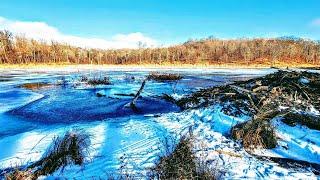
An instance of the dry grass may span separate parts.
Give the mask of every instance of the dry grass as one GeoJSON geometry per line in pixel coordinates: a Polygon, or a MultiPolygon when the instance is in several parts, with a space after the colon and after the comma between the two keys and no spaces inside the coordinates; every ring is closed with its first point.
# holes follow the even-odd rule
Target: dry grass
{"type": "Polygon", "coordinates": [[[276,111],[272,111],[262,114],[260,114],[253,119],[253,120],[239,124],[232,128],[231,132],[232,136],[234,139],[242,141],[243,146],[247,149],[252,149],[256,147],[260,147],[268,149],[275,148],[277,144],[277,139],[274,131],[274,127],[271,126],[270,121],[272,118],[276,116],[280,112],[276,111]]]}
{"type": "Polygon", "coordinates": [[[33,171],[28,170],[30,171],[26,170],[28,171],[21,171],[17,169],[15,171],[9,174],[6,174],[5,179],[8,180],[32,180],[36,179],[36,178],[32,172],[33,171]]]}
{"type": "Polygon", "coordinates": [[[90,79],[86,82],[90,85],[110,85],[111,83],[108,77],[105,77],[101,78],[96,78],[90,79]]]}
{"type": "Polygon", "coordinates": [[[53,140],[53,142],[43,157],[38,161],[27,167],[34,170],[33,176],[38,177],[42,175],[47,175],[51,174],[59,169],[64,169],[68,165],[74,164],[75,165],[81,165],[84,163],[84,159],[88,154],[90,142],[89,136],[85,132],[81,131],[72,131],[67,133],[62,137],[58,137],[53,140]]]}
{"type": "Polygon", "coordinates": [[[95,86],[98,85],[110,85],[111,83],[110,79],[108,78],[110,77],[102,77],[96,78],[98,77],[90,78],[86,76],[81,76],[80,78],[80,82],[83,82],[88,84],[89,85],[95,86]]]}
{"type": "Polygon", "coordinates": [[[88,82],[89,78],[86,76],[84,75],[80,77],[80,82],[88,82]]]}
{"type": "Polygon", "coordinates": [[[252,120],[235,126],[231,133],[233,138],[242,142],[245,148],[250,149],[255,147],[274,148],[277,144],[276,137],[274,133],[274,129],[271,125],[270,120],[277,116],[284,116],[283,121],[290,125],[294,125],[298,124],[305,125],[312,129],[320,129],[319,125],[320,119],[318,116],[311,116],[306,113],[292,113],[296,110],[303,112],[308,112],[311,106],[320,111],[320,75],[317,73],[289,71],[280,71],[262,77],[253,79],[246,81],[240,81],[227,86],[215,87],[203,89],[181,99],[176,102],[182,109],[195,108],[217,104],[217,103],[223,106],[222,110],[225,114],[233,116],[240,116],[244,115],[251,116],[252,120]],[[276,111],[280,106],[288,108],[286,110],[276,111]]]}
{"type": "Polygon", "coordinates": [[[176,81],[182,79],[182,76],[178,74],[168,73],[161,73],[157,72],[153,72],[149,74],[147,78],[151,80],[160,81],[158,82],[169,81],[176,81]]]}
{"type": "Polygon", "coordinates": [[[44,88],[49,88],[53,86],[47,83],[43,83],[37,82],[39,83],[31,83],[23,84],[19,87],[31,90],[38,90],[44,88]]]}
{"type": "Polygon", "coordinates": [[[41,176],[46,176],[51,174],[59,170],[63,170],[66,166],[74,164],[75,165],[83,165],[84,161],[84,158],[88,155],[89,151],[90,140],[88,135],[84,132],[80,130],[72,131],[68,132],[62,137],[56,137],[51,145],[47,150],[44,156],[39,160],[33,163],[26,168],[26,170],[16,169],[12,172],[5,175],[6,179],[11,180],[32,180],[37,179],[41,176]]]}
{"type": "Polygon", "coordinates": [[[159,161],[154,168],[152,168],[151,178],[154,179],[215,179],[214,174],[206,167],[202,164],[198,162],[197,158],[194,153],[192,147],[192,138],[182,138],[176,146],[174,150],[165,156],[161,157],[159,161]]]}

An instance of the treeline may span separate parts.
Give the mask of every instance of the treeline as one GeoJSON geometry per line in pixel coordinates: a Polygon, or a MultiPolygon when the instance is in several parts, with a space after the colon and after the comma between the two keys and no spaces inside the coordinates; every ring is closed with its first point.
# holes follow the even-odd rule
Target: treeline
{"type": "Polygon", "coordinates": [[[249,39],[221,40],[213,38],[208,38],[200,40],[191,40],[186,43],[169,47],[155,48],[124,49],[116,50],[88,49],[81,48],[55,42],[50,43],[32,40],[23,37],[13,36],[9,31],[0,31],[0,64],[54,63],[87,64],[179,64],[195,64],[199,63],[204,64],[253,64],[272,65],[276,63],[297,64],[303,64],[320,65],[320,43],[315,41],[293,38],[259,39],[249,39]]]}

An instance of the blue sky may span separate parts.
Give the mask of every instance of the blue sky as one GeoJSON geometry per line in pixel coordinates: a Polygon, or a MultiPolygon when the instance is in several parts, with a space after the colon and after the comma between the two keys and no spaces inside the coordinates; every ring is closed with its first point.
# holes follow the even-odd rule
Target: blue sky
{"type": "Polygon", "coordinates": [[[315,39],[320,39],[320,0],[192,0],[90,0],[54,0],[50,1],[40,0],[1,0],[0,7],[0,16],[4,18],[17,21],[38,22],[43,22],[58,29],[61,33],[80,37],[109,39],[117,34],[127,34],[138,32],[146,36],[156,40],[161,44],[169,44],[183,42],[191,38],[201,38],[211,36],[222,38],[255,37],[270,37],[290,35],[315,39]]]}

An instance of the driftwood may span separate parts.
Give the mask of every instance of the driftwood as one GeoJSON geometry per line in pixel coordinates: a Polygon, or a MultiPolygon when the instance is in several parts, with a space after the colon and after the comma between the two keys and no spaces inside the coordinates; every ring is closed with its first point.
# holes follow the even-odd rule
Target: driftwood
{"type": "Polygon", "coordinates": [[[249,90],[243,88],[235,85],[230,85],[230,87],[232,87],[234,89],[238,92],[242,94],[243,93],[252,94],[253,92],[249,90]]]}
{"type": "Polygon", "coordinates": [[[292,84],[297,87],[308,100],[310,100],[310,99],[308,95],[298,84],[294,83],[292,84]]]}
{"type": "Polygon", "coordinates": [[[113,95],[120,96],[130,96],[134,97],[136,95],[132,93],[130,94],[120,93],[116,93],[113,95]]]}
{"type": "Polygon", "coordinates": [[[260,86],[256,88],[255,88],[252,90],[254,93],[262,91],[267,91],[269,87],[267,86],[260,86]]]}
{"type": "Polygon", "coordinates": [[[259,108],[256,106],[250,94],[247,94],[248,97],[250,102],[254,109],[258,112],[260,112],[259,108]]]}
{"type": "MultiPolygon", "coordinates": [[[[136,106],[136,102],[138,99],[140,95],[143,90],[146,83],[146,81],[150,80],[163,81],[176,81],[182,79],[182,76],[177,74],[166,74],[154,73],[150,73],[142,83],[140,88],[136,94],[131,102],[125,105],[125,107],[130,107],[134,110],[136,111],[138,110],[136,106]]],[[[164,98],[168,98],[169,97],[164,95],[164,98]]],[[[174,100],[171,96],[171,99],[169,100],[174,100]]],[[[132,94],[128,95],[131,96],[131,95],[132,94]]]]}
{"type": "Polygon", "coordinates": [[[183,109],[196,108],[213,105],[219,103],[222,107],[221,111],[227,115],[239,117],[243,115],[250,116],[251,120],[237,125],[233,127],[231,133],[233,138],[241,141],[245,148],[249,149],[255,147],[274,148],[277,144],[277,138],[274,132],[274,128],[270,122],[273,118],[278,117],[285,123],[292,126],[299,125],[304,125],[311,129],[320,130],[320,116],[316,114],[309,114],[311,107],[320,111],[320,74],[311,72],[280,71],[260,77],[243,81],[236,82],[232,84],[218,87],[213,87],[200,90],[182,98],[175,102],[183,109]],[[307,79],[307,81],[302,80],[307,79]]]}
{"type": "Polygon", "coordinates": [[[136,94],[131,102],[125,105],[125,107],[131,107],[133,109],[137,109],[136,106],[136,102],[140,95],[143,90],[147,80],[149,79],[147,77],[142,83],[140,88],[136,94]]]}
{"type": "Polygon", "coordinates": [[[230,87],[237,91],[239,94],[243,94],[248,97],[248,99],[254,109],[258,112],[259,112],[259,109],[255,104],[252,98],[251,94],[255,94],[254,92],[243,88],[238,86],[232,85],[230,85],[230,87]]]}

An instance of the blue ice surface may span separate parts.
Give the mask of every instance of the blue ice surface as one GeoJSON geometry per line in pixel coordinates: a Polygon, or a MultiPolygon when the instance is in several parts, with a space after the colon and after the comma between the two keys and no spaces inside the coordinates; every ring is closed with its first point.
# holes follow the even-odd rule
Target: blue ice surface
{"type": "Polygon", "coordinates": [[[83,90],[71,90],[63,89],[61,90],[56,90],[48,95],[40,101],[35,102],[17,109],[11,110],[8,114],[20,116],[29,120],[48,124],[57,123],[71,123],[83,121],[90,121],[103,120],[109,118],[123,117],[132,115],[141,114],[165,113],[175,111],[179,111],[178,107],[171,103],[160,99],[145,97],[139,98],[136,104],[137,108],[135,111],[129,107],[125,107],[125,105],[131,102],[132,98],[125,97],[123,98],[119,98],[97,97],[94,92],[83,90]]]}
{"type": "Polygon", "coordinates": [[[185,77],[177,82],[164,82],[148,81],[143,92],[137,102],[137,111],[124,106],[131,101],[133,97],[118,94],[135,94],[138,90],[145,77],[150,72],[128,71],[94,71],[71,73],[66,72],[32,73],[20,71],[12,72],[0,72],[0,77],[5,80],[0,82],[0,102],[2,110],[0,114],[0,162],[1,168],[11,167],[13,163],[23,163],[39,159],[49,145],[52,137],[75,128],[80,128],[90,133],[94,147],[92,160],[87,162],[85,169],[72,169],[64,173],[67,177],[78,177],[83,178],[82,174],[90,176],[108,172],[116,172],[125,159],[131,162],[130,166],[142,166],[154,162],[161,151],[161,142],[164,138],[172,136],[162,125],[153,121],[152,115],[162,115],[168,113],[180,111],[179,107],[160,98],[163,93],[170,94],[185,95],[202,88],[221,85],[262,75],[271,72],[267,70],[262,70],[255,73],[248,73],[240,71],[217,71],[196,71],[192,72],[186,71],[176,71],[185,77]],[[91,77],[101,77],[106,76],[110,77],[111,85],[95,87],[77,87],[72,84],[83,75],[87,75],[91,77]],[[65,85],[46,89],[41,89],[34,91],[24,89],[18,86],[25,83],[38,82],[55,83],[64,81],[65,85]],[[106,97],[97,97],[96,93],[102,90],[106,93],[106,97]]]}

